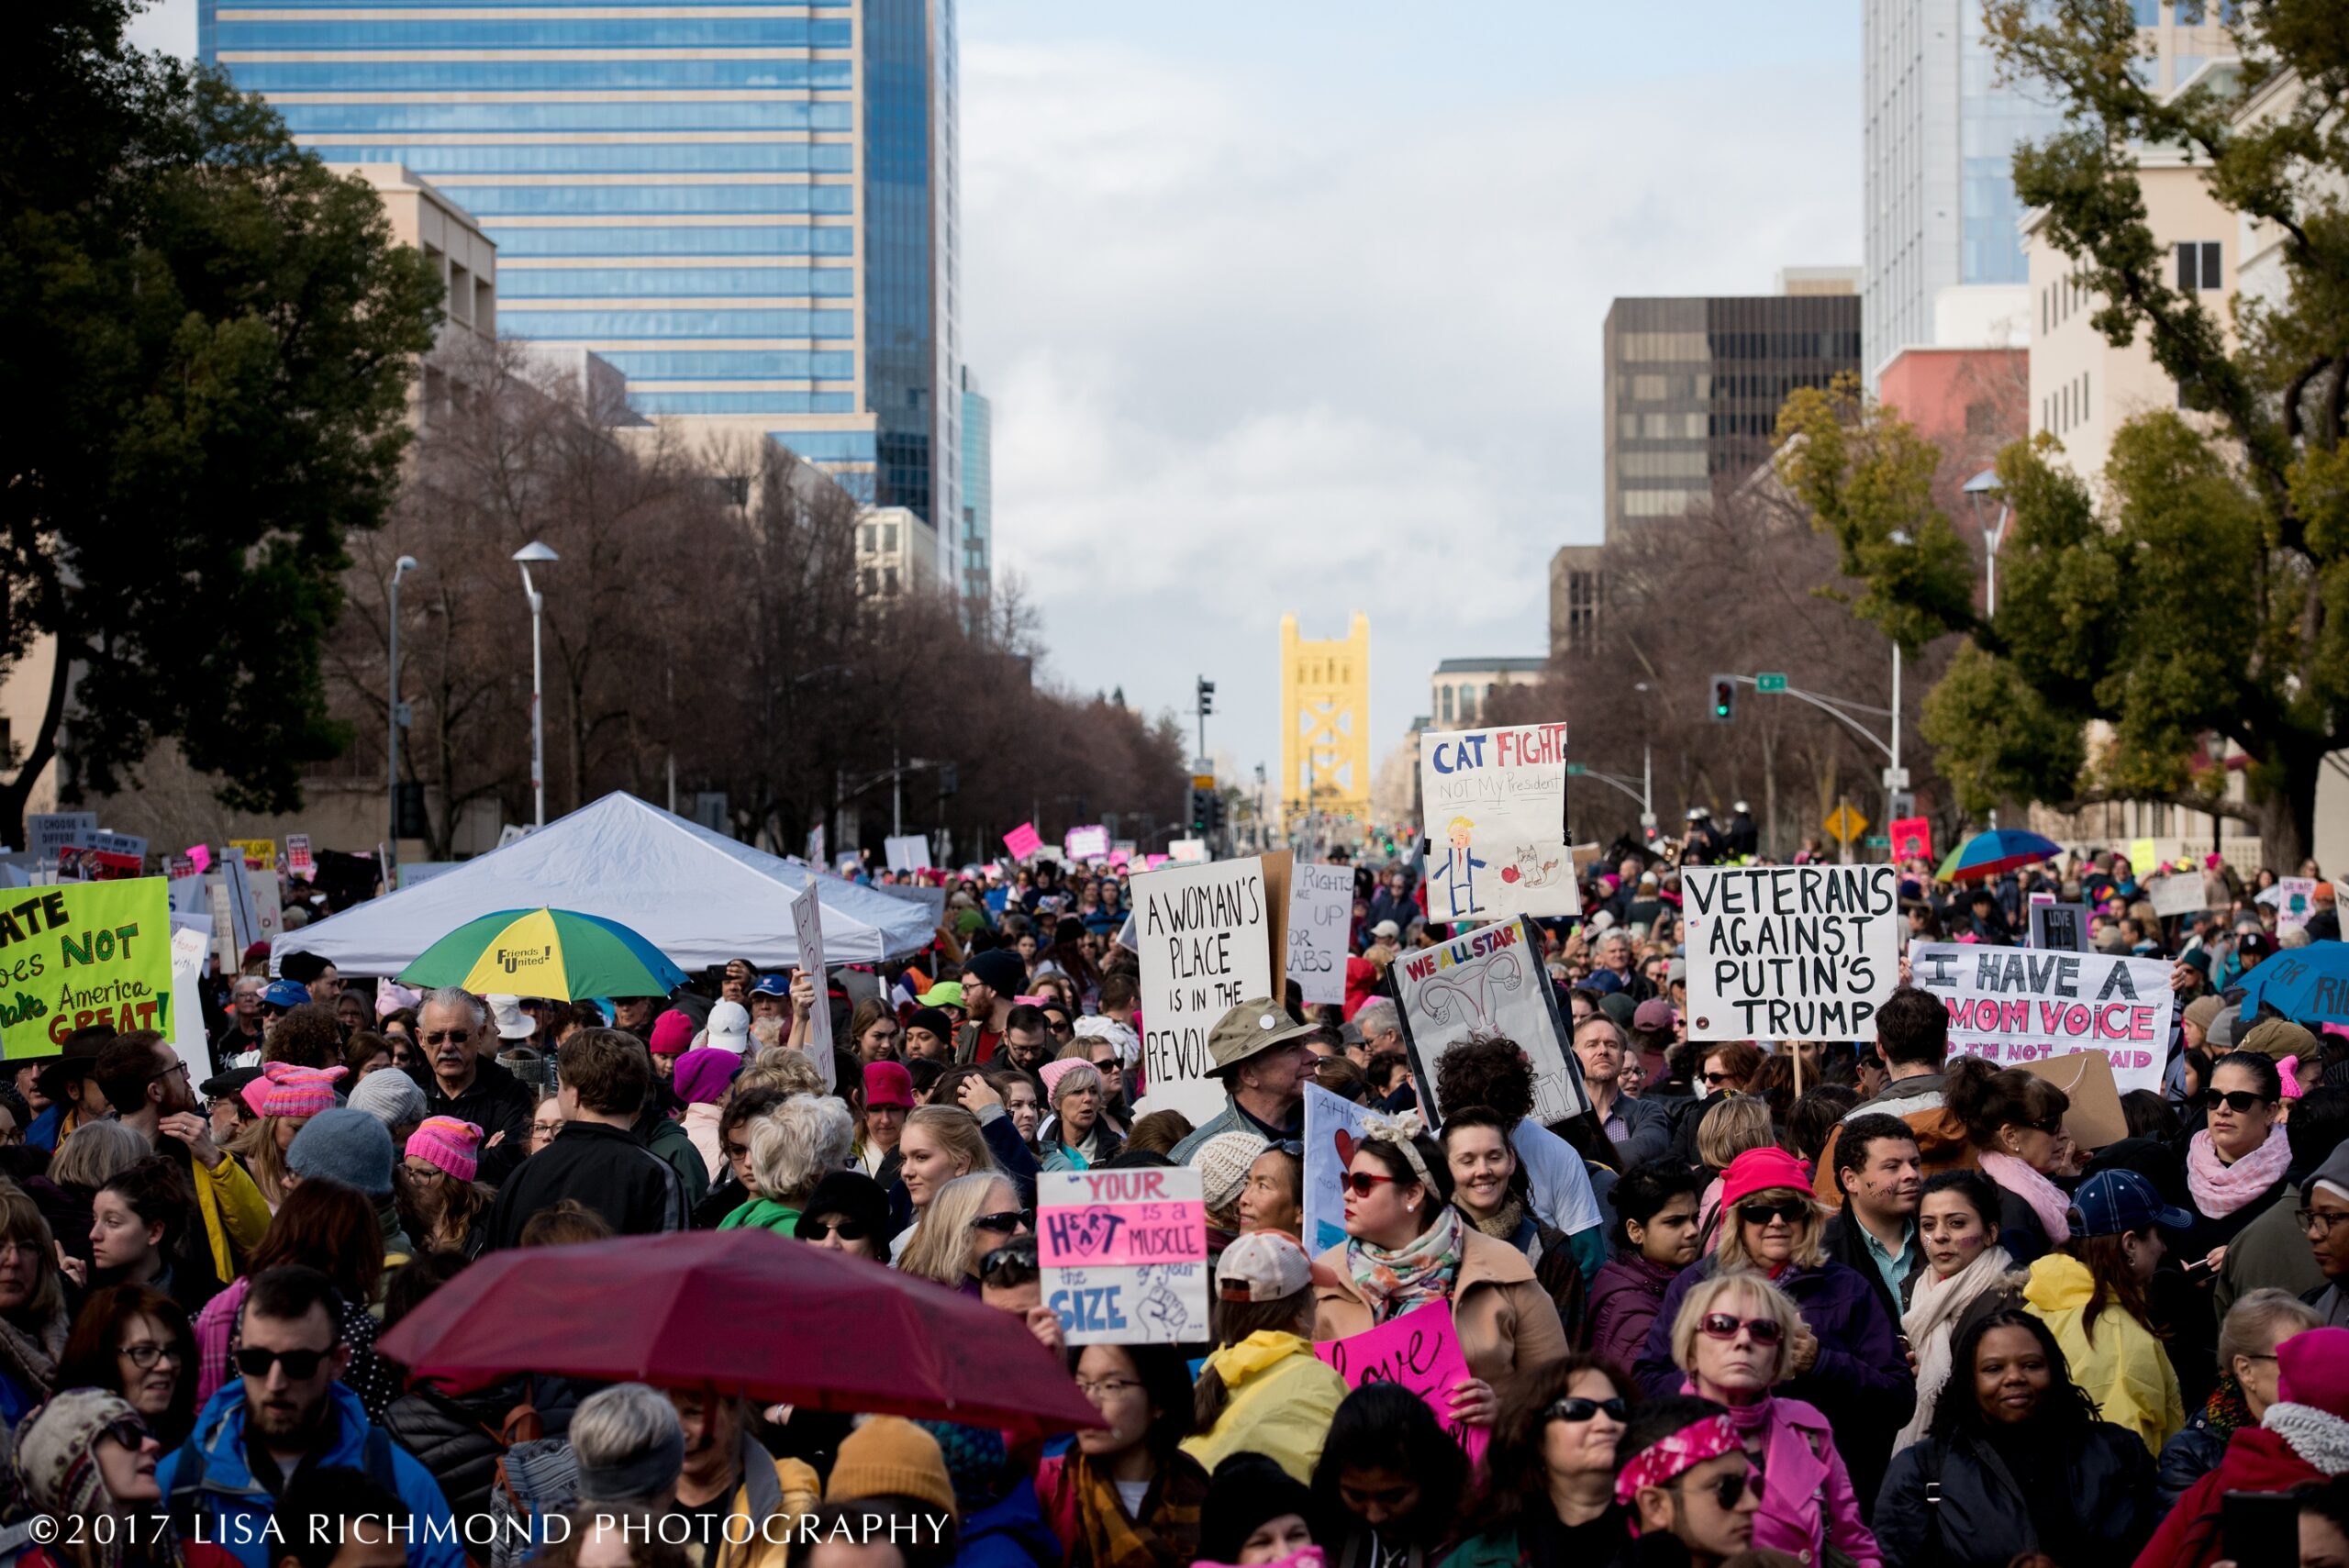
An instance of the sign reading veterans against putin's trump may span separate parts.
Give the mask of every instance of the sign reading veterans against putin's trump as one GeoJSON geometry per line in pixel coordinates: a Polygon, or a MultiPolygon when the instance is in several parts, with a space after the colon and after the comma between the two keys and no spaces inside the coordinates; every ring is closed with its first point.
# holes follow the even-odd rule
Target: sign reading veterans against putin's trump
{"type": "Polygon", "coordinates": [[[1581,908],[1572,854],[1565,839],[1566,725],[1558,723],[1499,728],[1431,733],[1422,738],[1422,769],[1429,919],[1437,923],[1504,921],[1520,914],[1538,917],[1579,915],[1581,908]]]}
{"type": "Polygon", "coordinates": [[[1898,869],[1890,865],[1690,866],[1682,870],[1688,981],[1688,1039],[1874,1040],[1876,1013],[1898,984],[1900,929],[1898,869]]]}
{"type": "Polygon", "coordinates": [[[1949,1009],[1951,1051],[1983,1056],[2005,1068],[2094,1049],[2110,1057],[2118,1091],[2161,1088],[2174,1005],[2170,961],[2107,954],[1959,944],[1920,943],[1909,951],[1913,983],[1942,999],[1949,1009]]]}

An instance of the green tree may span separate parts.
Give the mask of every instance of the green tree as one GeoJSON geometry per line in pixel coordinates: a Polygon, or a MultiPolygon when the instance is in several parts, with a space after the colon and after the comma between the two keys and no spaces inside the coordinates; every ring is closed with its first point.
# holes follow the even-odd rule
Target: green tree
{"type": "Polygon", "coordinates": [[[1890,541],[1900,515],[1866,435],[1886,418],[1854,400],[1798,395],[1781,420],[1780,470],[1873,589],[1855,607],[1898,635],[1969,639],[1929,703],[1924,728],[1970,810],[2018,796],[2069,808],[2112,798],[2167,802],[2252,823],[2269,863],[2291,867],[2310,853],[2318,781],[2328,756],[2349,741],[2349,146],[2338,108],[2349,85],[2349,3],[2340,0],[2256,0],[2224,11],[2243,64],[2232,76],[2165,100],[2134,73],[2143,56],[2130,0],[1987,0],[1985,17],[2004,71],[2062,106],[2067,128],[2014,154],[2018,195],[2043,214],[2039,239],[2069,258],[2097,304],[2093,325],[2118,347],[2142,337],[2191,413],[2144,413],[2115,432],[2099,500],[2047,438],[2009,447],[1997,463],[2013,518],[2001,552],[1996,618],[1976,612],[1966,552],[1922,537],[1909,548],[1890,541]],[[2285,288],[2235,300],[2232,330],[2199,293],[2172,286],[2169,250],[2154,237],[2136,169],[2146,148],[2183,149],[2218,200],[2277,233],[2285,288]],[[2247,800],[2230,801],[2210,736],[2234,741],[2249,758],[2247,800]]]}
{"type": "Polygon", "coordinates": [[[196,769],[219,777],[222,799],[255,810],[297,806],[302,766],[335,754],[340,737],[327,718],[318,645],[338,612],[345,538],[378,523],[397,488],[408,387],[439,319],[440,282],[422,253],[395,244],[374,195],[296,149],[275,113],[217,76],[128,46],[123,31],[138,0],[49,0],[6,9],[7,112],[0,123],[0,384],[15,388],[14,413],[0,428],[0,676],[51,638],[58,651],[38,720],[0,762],[0,837],[22,844],[22,814],[36,776],[61,753],[74,787],[108,792],[129,778],[158,740],[175,737],[196,769]]]}

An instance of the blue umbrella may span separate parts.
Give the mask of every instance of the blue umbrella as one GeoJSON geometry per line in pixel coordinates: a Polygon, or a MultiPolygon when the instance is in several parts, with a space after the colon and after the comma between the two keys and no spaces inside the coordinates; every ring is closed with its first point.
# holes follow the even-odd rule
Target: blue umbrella
{"type": "Polygon", "coordinates": [[[2286,949],[2258,964],[2243,981],[2246,992],[2239,1017],[2245,1022],[2254,1021],[2266,1010],[2299,1022],[2349,1022],[2349,944],[2339,940],[2318,940],[2298,949],[2286,949]]]}

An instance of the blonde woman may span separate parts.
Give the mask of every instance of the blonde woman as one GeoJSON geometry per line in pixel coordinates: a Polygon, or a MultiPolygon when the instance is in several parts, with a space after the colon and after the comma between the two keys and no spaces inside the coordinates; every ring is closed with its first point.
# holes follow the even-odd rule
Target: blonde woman
{"type": "Polygon", "coordinates": [[[940,1188],[897,1260],[899,1269],[977,1297],[980,1294],[979,1267],[984,1255],[1021,1232],[1032,1230],[1032,1215],[1021,1207],[1011,1181],[990,1169],[952,1179],[940,1188]]]}
{"type": "MultiPolygon", "coordinates": [[[[1725,1172],[1737,1156],[1748,1151],[1773,1146],[1776,1140],[1766,1103],[1758,1097],[1734,1094],[1721,1098],[1703,1114],[1695,1140],[1699,1160],[1706,1168],[1716,1173],[1725,1172]]],[[[1715,1174],[1699,1202],[1700,1230],[1708,1252],[1720,1243],[1721,1176],[1715,1174]]]]}
{"type": "Polygon", "coordinates": [[[916,1218],[915,1226],[901,1233],[893,1250],[893,1257],[901,1256],[917,1233],[932,1200],[951,1182],[974,1173],[1001,1173],[984,1134],[973,1114],[955,1106],[921,1106],[907,1114],[898,1141],[898,1178],[904,1182],[916,1218]]]}
{"type": "Polygon", "coordinates": [[[1793,1155],[1774,1146],[1744,1151],[1731,1162],[1723,1175],[1721,1242],[1717,1253],[1688,1265],[1668,1288],[1635,1372],[1649,1395],[1677,1394],[1684,1374],[1673,1357],[1673,1336],[1684,1299],[1697,1285],[1716,1275],[1744,1272],[1772,1284],[1790,1299],[1802,1321],[1792,1340],[1791,1373],[1783,1392],[1817,1408],[1831,1424],[1858,1496],[1872,1497],[1882,1478],[1892,1440],[1914,1408],[1915,1386],[1893,1321],[1878,1289],[1854,1270],[1824,1255],[1821,1240],[1825,1216],[1809,1191],[1809,1169],[1793,1155]]]}

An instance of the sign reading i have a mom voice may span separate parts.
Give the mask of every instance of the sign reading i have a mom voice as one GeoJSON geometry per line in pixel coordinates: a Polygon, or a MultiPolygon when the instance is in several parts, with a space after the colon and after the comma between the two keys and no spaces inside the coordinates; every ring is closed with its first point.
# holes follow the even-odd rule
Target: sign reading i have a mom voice
{"type": "Polygon", "coordinates": [[[1690,1040],[1875,1040],[1875,1015],[1898,984],[1898,869],[1889,865],[1690,867],[1682,869],[1687,960],[1690,1040]]]}

